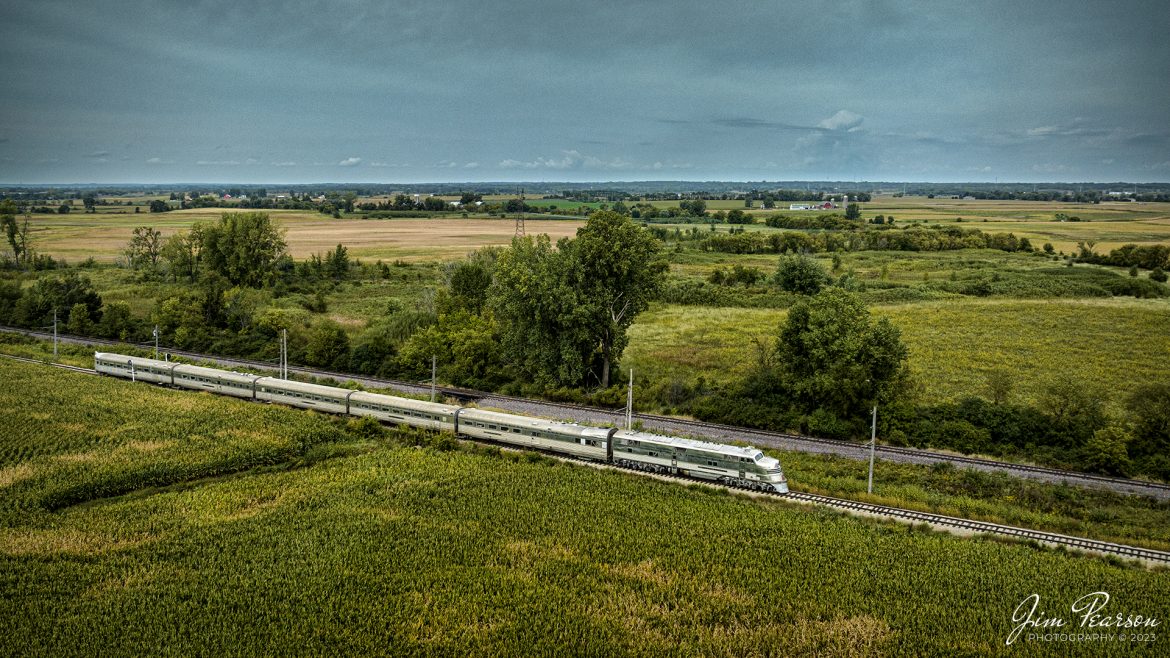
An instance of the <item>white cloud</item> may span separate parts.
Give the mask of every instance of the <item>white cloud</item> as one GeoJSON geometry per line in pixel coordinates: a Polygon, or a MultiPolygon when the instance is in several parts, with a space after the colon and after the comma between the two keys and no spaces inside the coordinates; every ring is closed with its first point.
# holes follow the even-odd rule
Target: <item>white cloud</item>
{"type": "Polygon", "coordinates": [[[545,169],[558,170],[581,169],[626,169],[633,168],[633,164],[619,157],[609,160],[603,160],[594,156],[583,155],[578,150],[566,150],[561,152],[561,157],[548,158],[538,157],[532,161],[520,161],[512,159],[507,159],[500,162],[499,167],[509,169],[545,169]]]}
{"type": "Polygon", "coordinates": [[[279,162],[271,162],[272,166],[281,167],[289,167],[296,166],[297,163],[293,161],[283,161],[279,162]]]}
{"type": "Polygon", "coordinates": [[[666,162],[656,161],[652,164],[639,167],[642,170],[650,170],[655,171],[668,170],[689,169],[693,167],[693,164],[689,163],[681,163],[667,160],[666,162]]]}
{"type": "Polygon", "coordinates": [[[196,165],[201,166],[236,166],[242,164],[238,161],[233,160],[219,161],[212,161],[200,160],[196,162],[196,165]]]}
{"type": "Polygon", "coordinates": [[[818,127],[828,130],[846,130],[852,132],[860,129],[860,124],[864,121],[864,117],[848,110],[838,110],[834,115],[819,122],[818,127]]]}
{"type": "Polygon", "coordinates": [[[464,165],[464,168],[471,169],[480,167],[478,162],[469,162],[464,165]]]}
{"type": "Polygon", "coordinates": [[[356,157],[351,156],[338,162],[338,166],[348,167],[357,166],[362,162],[362,158],[356,157]]]}
{"type": "Polygon", "coordinates": [[[175,161],[171,160],[165,160],[161,158],[157,157],[152,157],[148,159],[147,158],[146,163],[151,164],[171,164],[175,161]]]}
{"type": "Polygon", "coordinates": [[[1029,136],[1045,136],[1057,133],[1061,129],[1056,126],[1048,125],[1050,126],[1042,126],[1029,129],[1026,131],[1029,136]]]}

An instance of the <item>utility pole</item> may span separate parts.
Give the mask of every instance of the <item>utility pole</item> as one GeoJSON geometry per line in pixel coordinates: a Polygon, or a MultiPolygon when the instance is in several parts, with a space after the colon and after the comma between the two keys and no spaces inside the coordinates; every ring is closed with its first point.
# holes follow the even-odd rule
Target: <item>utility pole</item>
{"type": "Polygon", "coordinates": [[[871,432],[871,447],[869,465],[869,471],[867,493],[872,494],[873,486],[873,477],[874,461],[876,446],[876,428],[877,406],[876,401],[873,408],[871,432]]]}
{"type": "Polygon", "coordinates": [[[157,360],[159,353],[159,329],[157,324],[153,328],[154,346],[154,358],[157,360]]]}
{"type": "Polygon", "coordinates": [[[432,370],[431,393],[430,401],[433,402],[435,401],[436,393],[436,385],[437,363],[436,355],[432,355],[432,370]]]}
{"type": "Polygon", "coordinates": [[[57,310],[58,309],[54,308],[53,325],[53,357],[55,362],[58,357],[58,332],[57,327],[58,323],[57,310]]]}
{"type": "Polygon", "coordinates": [[[629,382],[627,400],[627,410],[626,414],[627,430],[632,430],[632,410],[633,388],[633,370],[631,367],[629,382]]]}
{"type": "Polygon", "coordinates": [[[280,367],[280,375],[281,379],[288,379],[288,367],[287,344],[287,329],[282,329],[282,333],[280,367]]]}

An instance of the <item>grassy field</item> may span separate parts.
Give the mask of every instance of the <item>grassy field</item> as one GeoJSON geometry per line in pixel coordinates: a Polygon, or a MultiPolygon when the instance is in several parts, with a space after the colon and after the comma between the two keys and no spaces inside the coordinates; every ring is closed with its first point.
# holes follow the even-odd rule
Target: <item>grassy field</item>
{"type": "MultiPolygon", "coordinates": [[[[1013,233],[1020,237],[1028,237],[1037,247],[1051,242],[1056,250],[1071,253],[1076,251],[1078,242],[1095,241],[1095,251],[1102,253],[1128,243],[1170,243],[1170,203],[1144,203],[1104,202],[1100,204],[980,200],[930,199],[923,197],[907,197],[877,196],[870,202],[861,203],[862,216],[867,219],[878,215],[893,216],[899,224],[923,221],[932,224],[962,223],[966,227],[996,233],[1013,233]],[[1056,222],[1055,217],[1058,212],[1087,221],[1073,222],[1056,222]]],[[[788,203],[778,203],[777,208],[770,210],[760,208],[746,211],[759,219],[775,214],[816,215],[819,211],[787,211],[788,203]]],[[[708,201],[708,211],[743,207],[742,201],[708,201]]],[[[746,230],[781,231],[757,224],[747,226],[746,230]]],[[[653,202],[659,207],[677,207],[677,201],[653,202]]]]}
{"type": "MultiPolygon", "coordinates": [[[[888,317],[899,328],[910,351],[910,366],[927,399],[952,399],[971,394],[985,394],[987,374],[994,369],[1011,368],[1015,382],[1013,400],[1023,403],[1034,402],[1042,390],[1058,377],[1066,377],[1106,391],[1115,403],[1134,386],[1165,380],[1169,373],[1166,359],[1170,351],[1170,305],[1166,300],[1100,299],[1096,300],[1010,300],[962,299],[871,308],[875,315],[888,317]]],[[[630,329],[630,343],[622,363],[653,380],[729,380],[741,376],[753,362],[758,341],[774,342],[787,312],[759,309],[658,306],[643,314],[630,329]]]]}
{"type": "MultiPolygon", "coordinates": [[[[1099,254],[1126,243],[1170,243],[1170,204],[1108,202],[1096,205],[1082,204],[878,197],[872,202],[862,204],[863,216],[894,215],[900,223],[923,220],[933,223],[953,223],[962,218],[965,224],[989,232],[1009,232],[1031,239],[1037,247],[1048,241],[1059,251],[1074,252],[1077,242],[1094,241],[1099,254]],[[1087,222],[1053,222],[1056,212],[1079,216],[1087,222]]],[[[290,251],[297,259],[325,251],[342,242],[354,256],[372,259],[432,260],[456,258],[479,246],[508,244],[514,233],[514,219],[463,218],[364,220],[353,217],[336,220],[312,211],[269,211],[286,229],[290,251]]],[[[210,208],[182,210],[159,214],[134,214],[132,209],[105,206],[99,214],[37,215],[32,217],[34,249],[75,263],[91,256],[101,262],[112,262],[123,250],[135,226],[150,225],[169,235],[198,221],[216,221],[226,209],[210,208]]],[[[553,239],[574,234],[583,220],[527,220],[526,229],[529,234],[548,233],[553,239]]],[[[590,204],[561,200],[532,200],[538,204],[572,208],[590,204]]],[[[709,201],[709,211],[742,207],[742,201],[709,201]]],[[[752,213],[761,217],[784,211],[786,204],[775,210],[753,209],[752,213]]],[[[678,206],[676,201],[653,202],[661,207],[678,206]]],[[[747,230],[774,231],[762,225],[752,225],[747,230]]]]}
{"type": "Polygon", "coordinates": [[[1128,243],[1170,243],[1170,203],[1105,202],[1098,204],[1084,204],[1052,202],[941,199],[935,198],[878,196],[871,202],[861,204],[864,218],[880,214],[893,215],[899,223],[911,220],[924,220],[930,223],[953,223],[962,217],[963,223],[988,232],[1011,232],[1020,237],[1028,237],[1037,247],[1048,241],[1056,250],[1071,253],[1076,251],[1077,241],[1095,241],[1098,254],[1128,243]],[[1080,217],[1082,222],[1054,222],[1057,213],[1080,217]]]}
{"type": "MultiPolygon", "coordinates": [[[[7,655],[383,653],[422,655],[543,655],[554,654],[835,655],[991,653],[1002,648],[1019,601],[1035,592],[1054,615],[1088,592],[1109,591],[1113,611],[1165,618],[1170,614],[1170,571],[1156,572],[1014,544],[966,539],[612,472],[484,450],[411,449],[390,438],[358,438],[316,414],[55,371],[23,364],[0,363],[5,432],[0,452],[0,648],[7,655]],[[204,441],[218,429],[241,436],[216,453],[204,441]],[[274,444],[287,458],[279,464],[269,454],[274,444]]],[[[1162,654],[1164,637],[1153,644],[1017,642],[1012,649],[1031,655],[1162,654]]]]}
{"type": "MultiPolygon", "coordinates": [[[[286,239],[292,256],[297,259],[328,251],[339,243],[347,245],[351,258],[412,261],[458,258],[479,247],[490,245],[509,245],[514,234],[514,219],[470,219],[454,218],[373,220],[335,219],[311,211],[267,211],[287,230],[286,239]]],[[[75,263],[91,257],[100,262],[112,262],[122,253],[130,239],[133,228],[146,225],[160,230],[164,237],[188,228],[195,222],[217,222],[226,209],[204,208],[157,214],[97,215],[36,215],[31,218],[32,244],[37,251],[75,263]]],[[[563,220],[528,220],[525,229],[530,234],[548,233],[554,240],[574,234],[583,221],[563,220]]]]}

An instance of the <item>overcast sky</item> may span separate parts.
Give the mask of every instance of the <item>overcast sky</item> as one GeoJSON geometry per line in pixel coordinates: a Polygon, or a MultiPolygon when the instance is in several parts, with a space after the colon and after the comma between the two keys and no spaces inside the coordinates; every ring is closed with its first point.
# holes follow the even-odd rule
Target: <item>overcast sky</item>
{"type": "Polygon", "coordinates": [[[392,182],[534,180],[688,180],[1170,181],[1170,13],[1164,0],[1034,0],[795,2],[664,1],[300,0],[282,2],[207,0],[7,0],[0,9],[0,183],[85,182],[392,182]]]}

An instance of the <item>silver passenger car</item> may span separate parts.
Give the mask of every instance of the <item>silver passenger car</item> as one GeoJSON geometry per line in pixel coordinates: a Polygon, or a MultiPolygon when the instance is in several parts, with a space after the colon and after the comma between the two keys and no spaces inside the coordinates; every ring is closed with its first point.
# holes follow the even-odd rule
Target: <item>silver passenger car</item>
{"type": "Polygon", "coordinates": [[[95,356],[95,371],[99,373],[139,381],[143,381],[164,384],[172,384],[172,370],[180,364],[146,358],[135,357],[119,354],[97,352],[95,356]]]}
{"type": "Polygon", "coordinates": [[[172,382],[174,386],[196,390],[201,390],[248,399],[255,399],[255,382],[262,378],[257,375],[227,371],[190,365],[179,365],[172,370],[172,382]]]}
{"type": "Polygon", "coordinates": [[[471,437],[497,441],[523,447],[553,451],[606,462],[609,437],[615,430],[608,428],[589,427],[466,407],[458,416],[458,433],[471,437]]]}
{"type": "Polygon", "coordinates": [[[348,413],[348,400],[356,391],[321,385],[267,377],[262,377],[255,382],[257,400],[272,402],[333,413],[348,413]]]}
{"type": "Polygon", "coordinates": [[[352,393],[349,398],[349,414],[357,416],[368,416],[386,422],[454,432],[456,414],[461,407],[361,391],[352,393]]]}

